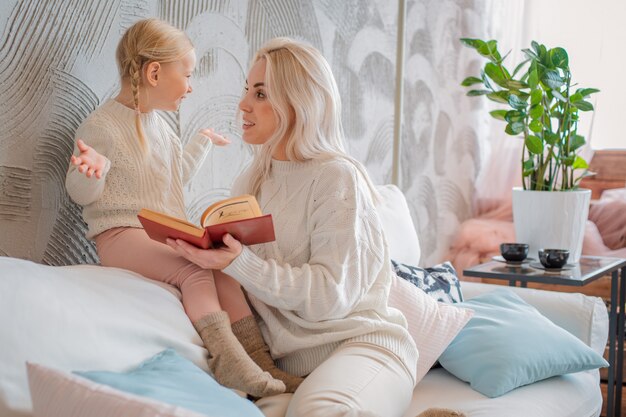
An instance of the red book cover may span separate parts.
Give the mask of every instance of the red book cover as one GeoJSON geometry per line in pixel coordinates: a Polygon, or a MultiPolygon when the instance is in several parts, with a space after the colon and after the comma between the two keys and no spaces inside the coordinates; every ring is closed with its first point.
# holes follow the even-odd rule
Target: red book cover
{"type": "Polygon", "coordinates": [[[222,237],[227,233],[229,233],[244,245],[250,245],[270,242],[275,240],[275,236],[272,218],[271,214],[267,214],[259,217],[233,221],[225,223],[211,225],[205,227],[209,240],[215,243],[222,243],[222,237]]]}
{"type": "Polygon", "coordinates": [[[167,238],[182,239],[196,246],[204,249],[221,245],[223,236],[228,232],[243,244],[248,245],[270,242],[275,240],[275,236],[272,218],[270,214],[211,225],[202,228],[180,219],[146,209],[142,209],[137,216],[148,236],[154,240],[165,243],[167,238]]]}

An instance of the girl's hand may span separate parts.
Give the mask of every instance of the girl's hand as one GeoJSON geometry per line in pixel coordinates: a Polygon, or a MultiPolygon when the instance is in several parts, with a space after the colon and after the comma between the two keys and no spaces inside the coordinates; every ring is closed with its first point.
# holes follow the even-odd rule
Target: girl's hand
{"type": "Polygon", "coordinates": [[[221,270],[225,268],[241,253],[243,248],[241,243],[235,239],[231,234],[225,234],[223,240],[225,246],[214,249],[200,249],[180,239],[172,239],[168,238],[166,241],[169,246],[186,259],[205,269],[210,269],[221,270]]]}
{"type": "Polygon", "coordinates": [[[80,139],[78,139],[77,146],[80,152],[79,156],[72,155],[70,162],[73,165],[77,166],[78,171],[85,174],[89,178],[95,175],[96,179],[100,179],[107,162],[107,158],[103,156],[91,147],[87,145],[80,139]]]}
{"type": "Polygon", "coordinates": [[[223,136],[215,132],[212,128],[207,128],[209,129],[201,129],[198,133],[202,135],[209,138],[210,141],[215,145],[219,146],[223,146],[227,145],[231,143],[231,141],[223,136]]]}

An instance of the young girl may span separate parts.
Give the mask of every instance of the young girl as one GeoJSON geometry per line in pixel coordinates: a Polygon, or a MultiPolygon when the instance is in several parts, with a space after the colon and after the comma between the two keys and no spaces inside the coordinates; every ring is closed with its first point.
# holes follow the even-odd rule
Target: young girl
{"type": "Polygon", "coordinates": [[[399,311],[388,306],[388,296],[393,276],[389,252],[374,204],[376,193],[364,167],[344,152],[341,119],[340,95],[328,63],[314,47],[285,38],[277,38],[267,43],[257,52],[248,75],[245,93],[239,105],[243,120],[243,140],[255,147],[255,156],[249,168],[236,180],[232,190],[233,195],[247,192],[256,195],[264,211],[273,215],[277,241],[251,247],[243,246],[229,234],[224,237],[224,248],[201,250],[179,240],[168,239],[168,244],[184,257],[208,269],[221,270],[241,283],[264,324],[263,330],[273,355],[281,368],[296,375],[308,375],[291,399],[285,395],[261,399],[257,403],[267,417],[299,416],[316,417],[376,416],[401,417],[409,405],[415,383],[417,349],[407,330],[406,320],[399,311]]]}
{"type": "Polygon", "coordinates": [[[218,381],[226,386],[240,390],[257,397],[285,392],[285,381],[293,392],[301,379],[287,375],[275,367],[238,283],[225,276],[214,279],[213,271],[203,269],[179,256],[167,246],[149,239],[137,219],[137,212],[145,207],[185,219],[183,187],[201,164],[213,143],[224,146],[229,141],[207,129],[191,139],[184,149],[180,140],[155,110],[175,111],[187,94],[192,92],[189,80],[194,70],[196,58],[192,43],[183,32],[156,18],[137,22],[125,32],[117,48],[116,57],[121,79],[121,92],[94,111],[81,125],[76,134],[77,140],[66,180],[66,188],[72,199],[83,206],[83,216],[88,226],[87,237],[95,240],[102,265],[129,269],[152,279],[175,285],[180,289],[185,310],[201,337],[209,353],[209,366],[218,381]]]}

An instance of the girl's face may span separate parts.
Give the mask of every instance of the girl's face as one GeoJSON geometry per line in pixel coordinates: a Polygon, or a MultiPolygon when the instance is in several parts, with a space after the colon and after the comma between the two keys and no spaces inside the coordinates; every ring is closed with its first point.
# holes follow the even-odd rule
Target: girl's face
{"type": "Polygon", "coordinates": [[[195,50],[191,50],[180,60],[168,63],[161,64],[156,75],[156,84],[149,93],[148,98],[152,108],[167,111],[176,111],[187,94],[191,93],[192,90],[190,82],[190,78],[194,70],[196,62],[195,50]]]}
{"type": "Polygon", "coordinates": [[[278,120],[274,110],[268,100],[265,83],[265,67],[266,63],[265,59],[261,59],[254,64],[250,70],[247,80],[244,94],[239,104],[239,108],[242,112],[243,124],[243,139],[246,143],[256,145],[264,144],[276,130],[278,125],[278,120]]]}

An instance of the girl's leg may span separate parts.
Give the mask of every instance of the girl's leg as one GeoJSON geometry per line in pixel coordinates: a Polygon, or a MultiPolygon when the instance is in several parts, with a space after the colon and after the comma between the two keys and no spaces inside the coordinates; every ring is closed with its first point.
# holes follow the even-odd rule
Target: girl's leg
{"type": "Polygon", "coordinates": [[[96,247],[102,265],[127,269],[154,280],[167,283],[176,287],[181,291],[183,306],[191,321],[195,322],[208,314],[217,312],[222,310],[217,293],[212,271],[202,269],[178,255],[168,246],[150,239],[143,229],[133,228],[114,228],[99,234],[96,238],[96,247]]]}
{"type": "Polygon", "coordinates": [[[256,319],[253,315],[240,285],[236,280],[220,271],[215,270],[214,273],[215,281],[219,299],[223,309],[227,311],[232,321],[232,331],[250,357],[261,369],[270,373],[273,377],[282,381],[286,387],[286,392],[294,392],[302,382],[303,378],[291,375],[277,368],[271,355],[268,346],[264,340],[256,319]]]}
{"type": "Polygon", "coordinates": [[[209,366],[217,380],[223,385],[240,390],[257,397],[276,394],[284,392],[285,385],[260,368],[247,354],[232,332],[228,314],[221,309],[212,271],[203,269],[179,256],[168,246],[152,240],[147,235],[144,230],[135,228],[116,228],[102,233],[96,237],[97,249],[102,265],[123,268],[136,272],[148,278],[174,285],[180,289],[185,310],[209,352],[209,366]]]}
{"type": "Polygon", "coordinates": [[[349,342],[339,348],[307,377],[292,398],[287,410],[287,417],[301,416],[314,417],[371,417],[375,416],[386,417],[402,417],[411,401],[414,384],[412,377],[406,368],[394,354],[380,347],[364,343],[349,342]]]}
{"type": "Polygon", "coordinates": [[[213,273],[217,295],[220,302],[221,308],[229,314],[232,324],[246,317],[252,317],[252,311],[247,301],[243,290],[238,282],[233,278],[219,270],[214,270],[213,273]]]}

